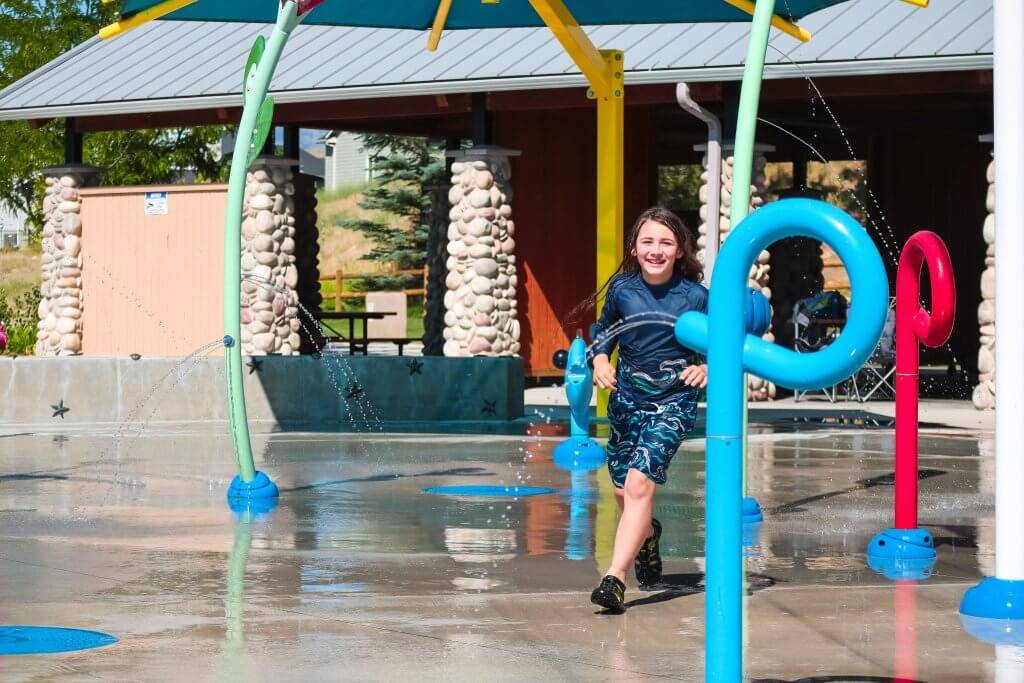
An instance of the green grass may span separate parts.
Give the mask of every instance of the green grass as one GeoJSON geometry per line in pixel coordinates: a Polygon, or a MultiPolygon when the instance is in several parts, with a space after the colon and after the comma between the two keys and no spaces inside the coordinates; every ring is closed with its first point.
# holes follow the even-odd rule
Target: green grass
{"type": "Polygon", "coordinates": [[[362,182],[339,186],[339,187],[331,191],[320,190],[317,194],[318,203],[329,202],[347,198],[357,194],[361,194],[370,184],[370,182],[362,182]]]}
{"type": "Polygon", "coordinates": [[[39,259],[41,252],[39,245],[35,244],[17,250],[7,249],[0,250],[0,287],[7,293],[7,305],[13,305],[16,298],[40,286],[40,264],[39,259]]]}
{"type": "Polygon", "coordinates": [[[424,307],[422,301],[417,297],[414,303],[411,303],[407,308],[407,336],[422,338],[424,331],[424,307]]]}

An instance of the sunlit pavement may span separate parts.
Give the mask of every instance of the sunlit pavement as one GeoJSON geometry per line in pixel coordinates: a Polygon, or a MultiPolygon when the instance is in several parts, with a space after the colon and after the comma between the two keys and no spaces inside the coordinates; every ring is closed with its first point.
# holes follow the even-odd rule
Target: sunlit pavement
{"type": "MultiPolygon", "coordinates": [[[[76,427],[45,433],[0,432],[0,623],[61,626],[103,631],[120,639],[114,646],[64,654],[3,657],[0,666],[4,680],[425,680],[628,680],[645,677],[703,679],[703,439],[686,441],[656,499],[656,515],[664,525],[665,584],[653,592],[638,592],[630,576],[624,616],[600,615],[587,599],[609,559],[617,514],[606,471],[568,473],[551,462],[561,428],[540,418],[521,435],[489,436],[291,432],[254,435],[258,463],[282,488],[278,509],[255,519],[235,517],[225,503],[225,489],[233,473],[230,443],[225,426],[161,425],[114,440],[114,429],[76,427]],[[534,486],[555,489],[548,495],[500,498],[433,495],[423,488],[448,485],[534,486]]],[[[752,411],[748,484],[767,514],[759,529],[749,528],[746,671],[751,680],[862,680],[993,681],[995,648],[973,640],[962,628],[956,609],[964,591],[993,569],[993,437],[989,423],[955,407],[962,420],[922,409],[920,524],[935,533],[939,558],[930,579],[896,585],[867,567],[864,552],[870,537],[892,523],[893,432],[883,411],[823,404],[796,414],[752,411]]]]}

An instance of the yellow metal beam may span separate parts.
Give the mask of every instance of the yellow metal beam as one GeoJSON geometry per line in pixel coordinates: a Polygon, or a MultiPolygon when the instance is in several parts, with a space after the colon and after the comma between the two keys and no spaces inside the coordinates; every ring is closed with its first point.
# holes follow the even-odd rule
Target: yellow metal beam
{"type": "Polygon", "coordinates": [[[594,45],[567,8],[562,0],[530,0],[530,4],[548,27],[583,74],[598,98],[613,96],[611,79],[612,73],[608,71],[607,64],[600,52],[594,45]]]}
{"type": "Polygon", "coordinates": [[[109,39],[133,29],[143,24],[161,17],[196,1],[197,0],[168,0],[164,2],[142,11],[128,18],[102,28],[98,34],[101,39],[109,39]]]}
{"type": "Polygon", "coordinates": [[[431,52],[436,51],[438,47],[453,0],[440,0],[438,6],[434,21],[428,37],[427,49],[431,52]]]}
{"type": "MultiPolygon", "coordinates": [[[[785,33],[803,42],[809,41],[813,34],[790,21],[776,14],[772,18],[772,26],[785,33]]],[[[753,16],[755,3],[749,0],[724,0],[725,2],[753,16]]],[[[905,0],[911,2],[919,2],[923,0],[905,0]]]]}
{"type": "MultiPolygon", "coordinates": [[[[531,5],[551,31],[586,78],[590,86],[589,96],[597,100],[597,184],[596,283],[598,288],[613,275],[623,257],[624,175],[624,88],[623,52],[616,50],[598,50],[561,0],[530,0],[531,5]]],[[[598,391],[598,415],[605,416],[608,396],[607,391],[598,391]]]]}
{"type": "Polygon", "coordinates": [[[922,8],[927,8],[930,0],[903,0],[903,2],[922,8]]]}
{"type": "Polygon", "coordinates": [[[599,287],[616,271],[623,257],[624,183],[624,103],[622,77],[623,52],[614,50],[600,51],[606,62],[619,76],[614,84],[612,97],[597,99],[597,282],[599,287]]]}
{"type": "MultiPolygon", "coordinates": [[[[623,53],[617,50],[601,50],[601,55],[611,76],[611,97],[597,97],[597,220],[596,243],[596,288],[600,288],[616,271],[623,258],[624,244],[624,112],[623,53]]],[[[607,413],[608,392],[598,391],[598,414],[604,417],[607,413]]]]}

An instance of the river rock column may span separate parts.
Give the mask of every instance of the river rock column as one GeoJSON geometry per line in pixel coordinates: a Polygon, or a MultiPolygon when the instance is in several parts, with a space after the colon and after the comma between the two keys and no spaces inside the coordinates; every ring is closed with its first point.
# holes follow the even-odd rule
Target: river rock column
{"type": "MultiPolygon", "coordinates": [[[[732,144],[723,145],[720,216],[718,215],[720,244],[727,238],[730,226],[734,149],[732,144]]],[[[708,215],[708,179],[706,145],[696,145],[695,150],[706,152],[702,161],[704,168],[699,196],[702,203],[700,210],[701,225],[698,230],[697,257],[701,264],[705,262],[709,221],[715,218],[708,215]]],[[[775,148],[769,145],[756,145],[750,197],[750,212],[764,204],[766,153],[773,152],[775,148]]],[[[763,250],[750,270],[748,286],[759,291],[771,301],[771,290],[768,284],[771,266],[769,251],[763,250]]],[[[749,397],[756,401],[767,400],[775,397],[776,389],[774,383],[749,375],[748,380],[749,397]]],[[[769,332],[764,335],[765,340],[774,341],[773,333],[769,332]]]]}
{"type": "Polygon", "coordinates": [[[510,157],[519,155],[517,151],[491,146],[480,146],[469,150],[450,152],[453,157],[450,200],[446,270],[444,356],[515,355],[520,351],[520,324],[517,318],[516,288],[518,283],[511,201],[512,197],[510,157]]]}
{"type": "Polygon", "coordinates": [[[42,169],[46,186],[43,204],[44,222],[42,233],[41,279],[41,299],[38,310],[39,319],[35,351],[37,356],[66,356],[81,354],[83,333],[81,318],[84,305],[82,286],[82,227],[79,188],[94,184],[99,180],[103,170],[91,166],[71,165],[42,169]]]}
{"type": "Polygon", "coordinates": [[[985,268],[981,277],[981,287],[982,301],[978,309],[979,333],[979,349],[978,360],[979,382],[974,390],[972,398],[975,407],[982,410],[995,408],[995,274],[995,164],[994,159],[988,166],[986,174],[989,185],[986,201],[987,214],[983,226],[983,237],[986,244],[985,268]]]}
{"type": "Polygon", "coordinates": [[[242,352],[249,355],[298,355],[301,344],[298,319],[298,272],[295,263],[295,189],[291,167],[297,163],[293,160],[273,157],[260,157],[254,162],[247,175],[243,209],[241,271],[243,280],[240,306],[242,352]]]}

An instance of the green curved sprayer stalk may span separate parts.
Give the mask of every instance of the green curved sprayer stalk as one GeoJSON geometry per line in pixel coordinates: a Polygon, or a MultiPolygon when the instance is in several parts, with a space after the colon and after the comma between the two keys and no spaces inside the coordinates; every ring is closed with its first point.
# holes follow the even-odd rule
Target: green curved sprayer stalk
{"type": "MultiPolygon", "coordinates": [[[[749,213],[750,195],[757,119],[764,65],[775,0],[758,0],[755,6],[745,63],[739,104],[734,151],[732,195],[730,209],[730,230],[736,227],[749,213]]],[[[741,478],[743,496],[747,495],[747,442],[748,422],[747,379],[744,373],[742,430],[743,453],[741,460],[742,473],[741,478]]],[[[749,637],[746,597],[744,598],[741,619],[745,643],[749,637]]],[[[744,557],[740,553],[735,560],[744,564],[744,557]]],[[[745,577],[742,567],[739,575],[745,577]]]]}
{"type": "Polygon", "coordinates": [[[230,171],[225,226],[223,300],[223,313],[227,391],[233,446],[239,474],[243,482],[252,482],[256,472],[253,460],[244,394],[240,336],[241,260],[241,228],[244,193],[248,167],[261,150],[269,130],[273,104],[266,95],[285,44],[294,28],[300,23],[295,2],[290,0],[279,7],[276,24],[270,37],[264,46],[262,36],[252,50],[246,67],[243,111],[236,138],[230,171]]]}
{"type": "MultiPolygon", "coordinates": [[[[738,112],[734,153],[732,192],[730,210],[730,229],[734,228],[749,214],[750,194],[757,118],[766,52],[776,0],[758,0],[755,7],[744,68],[738,112]]],[[[743,402],[743,456],[741,460],[743,468],[742,478],[744,495],[746,495],[747,423],[747,401],[743,402]]],[[[743,380],[746,386],[746,375],[743,380]]]]}

